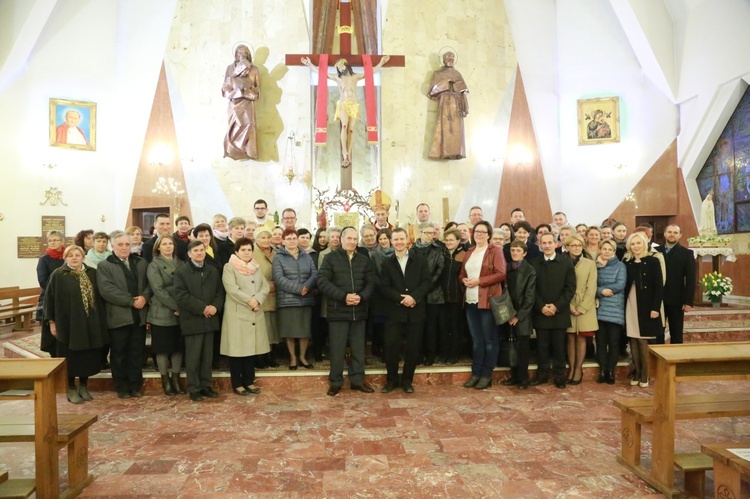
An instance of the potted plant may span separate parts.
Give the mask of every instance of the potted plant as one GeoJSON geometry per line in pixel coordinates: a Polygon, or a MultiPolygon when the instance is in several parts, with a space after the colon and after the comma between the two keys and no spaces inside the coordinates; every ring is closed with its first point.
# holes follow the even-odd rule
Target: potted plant
{"type": "Polygon", "coordinates": [[[715,272],[708,273],[699,281],[703,287],[708,298],[712,303],[714,307],[720,307],[722,298],[725,295],[731,294],[733,290],[733,286],[731,278],[723,276],[721,273],[715,272]]]}

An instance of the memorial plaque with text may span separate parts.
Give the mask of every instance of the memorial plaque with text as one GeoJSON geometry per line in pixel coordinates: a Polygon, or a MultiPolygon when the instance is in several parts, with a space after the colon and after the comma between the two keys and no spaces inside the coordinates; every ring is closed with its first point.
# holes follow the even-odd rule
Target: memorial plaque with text
{"type": "Polygon", "coordinates": [[[41,238],[37,237],[19,236],[17,239],[17,258],[38,258],[42,253],[41,238]]]}
{"type": "Polygon", "coordinates": [[[51,230],[59,230],[65,233],[65,216],[42,216],[42,234],[44,238],[47,232],[51,230]]]}

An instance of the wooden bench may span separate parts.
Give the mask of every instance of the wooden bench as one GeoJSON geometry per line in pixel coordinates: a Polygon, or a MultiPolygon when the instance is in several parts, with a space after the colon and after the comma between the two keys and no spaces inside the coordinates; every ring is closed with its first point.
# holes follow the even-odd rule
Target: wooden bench
{"type": "Polygon", "coordinates": [[[9,498],[19,498],[24,499],[28,497],[36,491],[36,487],[35,480],[31,479],[9,479],[8,472],[0,473],[0,498],[4,499],[9,498]]]}
{"type": "MultiPolygon", "coordinates": [[[[68,488],[62,492],[60,497],[75,497],[87,486],[93,481],[93,475],[89,475],[88,468],[88,428],[96,422],[98,418],[96,415],[76,414],[58,414],[57,443],[59,447],[67,446],[68,454],[68,488]]],[[[35,442],[35,425],[33,416],[16,415],[0,416],[0,442],[35,442]]],[[[0,484],[0,497],[4,497],[1,490],[2,486],[0,484]]]]}
{"type": "Polygon", "coordinates": [[[713,469],[713,462],[712,458],[700,452],[696,453],[676,454],[674,460],[675,466],[684,471],[685,479],[685,490],[689,496],[694,497],[703,498],[705,494],[705,472],[713,469]]]}
{"type": "Polygon", "coordinates": [[[32,328],[31,324],[38,305],[38,300],[41,289],[39,287],[22,289],[17,287],[0,289],[0,323],[14,323],[13,331],[30,331],[32,328]]]}
{"type": "MultiPolygon", "coordinates": [[[[675,406],[675,420],[683,420],[709,418],[746,416],[750,414],[750,393],[716,393],[708,394],[679,396],[675,406]]],[[[621,453],[617,461],[628,465],[633,469],[640,467],[641,443],[641,433],[642,425],[652,423],[655,417],[653,403],[653,398],[626,398],[613,401],[614,405],[621,410],[621,453]]],[[[700,480],[704,483],[704,471],[713,466],[706,461],[700,462],[692,461],[688,458],[675,455],[675,465],[686,471],[686,488],[688,484],[688,477],[691,482],[698,480],[697,473],[701,475],[700,480]]],[[[690,486],[699,487],[698,482],[690,486]]]]}

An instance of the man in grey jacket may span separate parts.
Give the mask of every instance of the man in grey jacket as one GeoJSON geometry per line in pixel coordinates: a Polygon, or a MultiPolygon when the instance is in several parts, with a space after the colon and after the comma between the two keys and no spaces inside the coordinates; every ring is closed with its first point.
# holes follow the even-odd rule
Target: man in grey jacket
{"type": "Polygon", "coordinates": [[[147,278],[147,261],[130,252],[131,244],[130,236],[122,231],[115,231],[112,235],[113,253],[97,266],[97,284],[104,301],[111,344],[110,361],[113,381],[119,398],[141,397],[143,380],[142,371],[146,332],[147,304],[152,294],[147,278]]]}

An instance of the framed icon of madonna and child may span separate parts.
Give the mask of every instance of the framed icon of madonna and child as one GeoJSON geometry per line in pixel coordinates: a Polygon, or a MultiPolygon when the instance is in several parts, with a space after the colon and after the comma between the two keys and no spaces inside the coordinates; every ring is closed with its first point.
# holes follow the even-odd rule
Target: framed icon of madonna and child
{"type": "Polygon", "coordinates": [[[616,143],[620,141],[620,124],[619,101],[619,97],[608,97],[610,98],[582,99],[577,101],[578,107],[578,141],[579,145],[599,144],[608,143],[616,143]]]}
{"type": "Polygon", "coordinates": [[[49,124],[50,146],[79,150],[96,151],[96,104],[92,102],[76,101],[50,98],[50,115],[49,124]]]}

